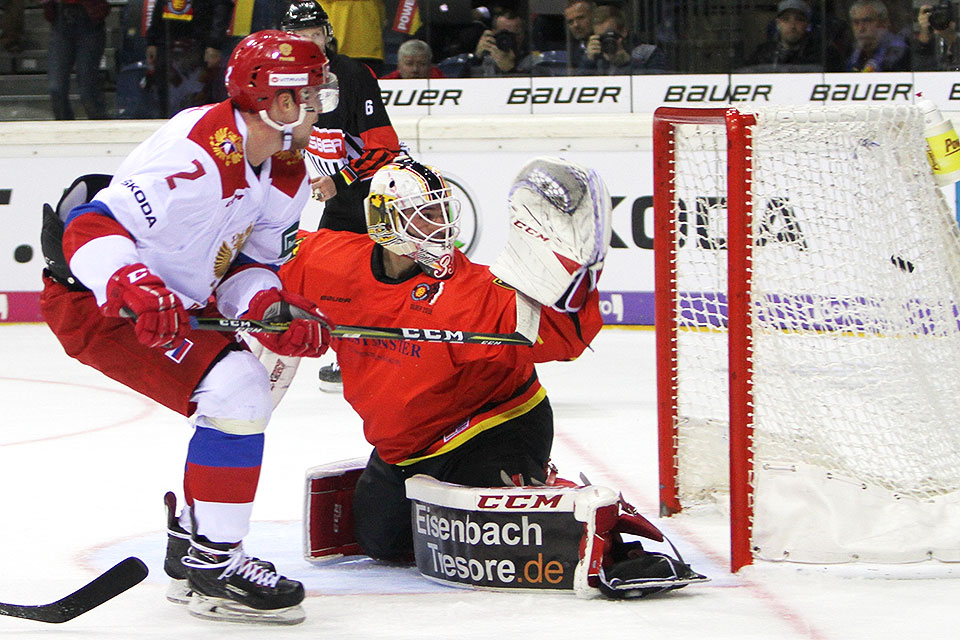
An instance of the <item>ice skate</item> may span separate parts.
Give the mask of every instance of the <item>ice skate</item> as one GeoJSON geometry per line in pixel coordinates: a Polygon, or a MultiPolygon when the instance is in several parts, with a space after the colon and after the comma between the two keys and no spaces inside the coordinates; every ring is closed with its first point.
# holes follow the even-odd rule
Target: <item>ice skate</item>
{"type": "MultiPolygon", "coordinates": [[[[164,565],[164,571],[171,579],[167,589],[166,596],[167,600],[176,604],[188,604],[192,594],[192,590],[187,582],[186,568],[183,564],[183,558],[189,554],[191,533],[181,525],[181,518],[184,514],[177,515],[177,500],[173,492],[167,492],[164,497],[167,527],[167,544],[164,565]]],[[[267,571],[275,571],[275,567],[272,563],[256,558],[251,558],[252,561],[259,564],[267,571]]]]}
{"type": "Polygon", "coordinates": [[[176,497],[173,492],[167,492],[164,497],[167,528],[167,543],[164,564],[164,571],[171,579],[166,592],[166,598],[171,602],[178,604],[187,604],[190,599],[191,591],[187,582],[186,569],[182,563],[182,558],[187,555],[190,545],[190,533],[181,526],[176,511],[176,497]]]}
{"type": "Polygon", "coordinates": [[[331,393],[343,393],[343,385],[340,367],[338,361],[334,362],[319,369],[319,386],[320,390],[331,393]]]}
{"type": "Polygon", "coordinates": [[[300,604],[304,597],[303,585],[278,574],[271,564],[246,556],[241,543],[221,544],[211,542],[198,535],[191,542],[187,555],[183,560],[189,586],[192,591],[188,607],[191,614],[202,618],[235,622],[282,624],[296,624],[305,620],[305,614],[300,604]]]}

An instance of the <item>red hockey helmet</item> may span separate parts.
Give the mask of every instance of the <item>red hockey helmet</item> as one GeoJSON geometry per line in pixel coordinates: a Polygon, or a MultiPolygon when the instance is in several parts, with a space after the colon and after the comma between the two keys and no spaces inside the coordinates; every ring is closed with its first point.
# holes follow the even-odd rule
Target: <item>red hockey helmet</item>
{"type": "Polygon", "coordinates": [[[254,33],[244,38],[236,47],[231,57],[225,73],[225,82],[228,94],[238,108],[243,110],[257,112],[268,108],[276,93],[281,90],[292,90],[298,101],[302,101],[301,90],[309,87],[324,91],[326,87],[335,90],[335,76],[329,72],[327,57],[320,47],[310,40],[292,33],[275,30],[267,30],[254,33]]]}

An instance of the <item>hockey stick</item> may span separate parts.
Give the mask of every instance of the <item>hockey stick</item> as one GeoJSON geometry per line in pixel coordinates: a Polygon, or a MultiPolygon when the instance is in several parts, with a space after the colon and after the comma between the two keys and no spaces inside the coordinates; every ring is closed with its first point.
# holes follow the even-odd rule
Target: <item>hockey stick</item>
{"type": "MultiPolygon", "coordinates": [[[[536,340],[539,328],[541,308],[537,302],[517,291],[516,296],[516,330],[512,333],[491,333],[433,329],[377,327],[370,326],[339,325],[329,330],[332,337],[348,339],[386,339],[431,342],[496,345],[509,345],[532,346],[536,340]]],[[[213,317],[191,317],[191,327],[198,330],[243,331],[281,333],[289,327],[289,323],[213,317]]]]}
{"type": "MultiPolygon", "coordinates": [[[[367,326],[339,325],[329,331],[332,337],[348,339],[385,339],[432,342],[496,345],[514,345],[531,346],[533,341],[518,331],[510,334],[457,331],[442,329],[398,328],[367,326]]],[[[195,317],[190,319],[192,328],[199,330],[238,331],[281,333],[289,327],[290,322],[277,322],[211,317],[195,317]]]]}
{"type": "Polygon", "coordinates": [[[148,574],[147,566],[138,558],[128,557],[92,581],[71,594],[52,603],[41,605],[20,605],[0,603],[0,615],[10,616],[49,623],[61,623],[66,622],[100,605],[141,582],[148,574]]]}

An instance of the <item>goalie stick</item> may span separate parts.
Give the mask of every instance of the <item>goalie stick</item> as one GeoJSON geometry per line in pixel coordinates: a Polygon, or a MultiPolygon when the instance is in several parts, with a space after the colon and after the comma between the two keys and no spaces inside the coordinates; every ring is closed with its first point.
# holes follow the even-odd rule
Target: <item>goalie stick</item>
{"type": "Polygon", "coordinates": [[[69,621],[111,599],[139,583],[148,575],[148,567],[138,558],[129,556],[92,581],[71,594],[52,603],[41,605],[20,605],[0,603],[0,615],[9,616],[50,623],[61,623],[69,621]]]}
{"type": "MultiPolygon", "coordinates": [[[[474,344],[532,346],[536,339],[540,318],[540,305],[534,301],[518,292],[516,312],[517,322],[517,330],[512,333],[495,333],[471,332],[443,329],[399,328],[367,326],[341,325],[329,328],[332,337],[351,339],[389,339],[414,341],[474,344]]],[[[191,327],[200,330],[268,332],[283,333],[289,326],[290,322],[263,321],[214,317],[191,317],[191,327]]]]}

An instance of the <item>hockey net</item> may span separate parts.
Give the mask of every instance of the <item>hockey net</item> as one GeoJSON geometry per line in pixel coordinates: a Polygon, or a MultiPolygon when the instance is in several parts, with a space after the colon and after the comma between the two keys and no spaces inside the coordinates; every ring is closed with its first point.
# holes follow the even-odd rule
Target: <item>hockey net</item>
{"type": "Polygon", "coordinates": [[[662,514],[729,504],[732,570],[757,558],[822,563],[860,561],[884,563],[926,560],[960,561],[960,331],[957,302],[960,291],[960,234],[926,160],[922,118],[916,107],[776,107],[723,110],[660,108],[654,118],[655,190],[656,313],[662,514]]]}

